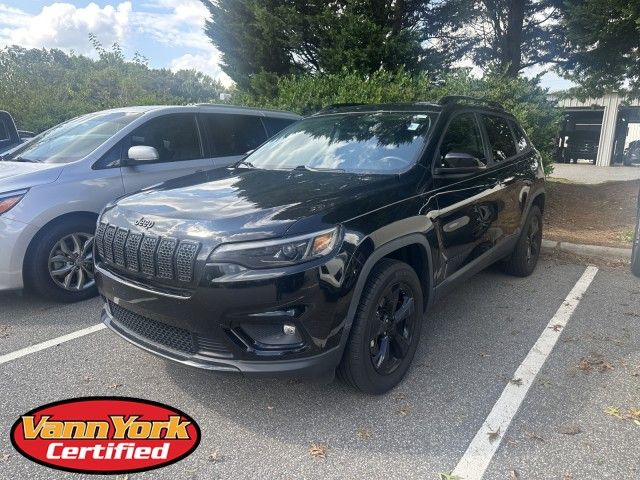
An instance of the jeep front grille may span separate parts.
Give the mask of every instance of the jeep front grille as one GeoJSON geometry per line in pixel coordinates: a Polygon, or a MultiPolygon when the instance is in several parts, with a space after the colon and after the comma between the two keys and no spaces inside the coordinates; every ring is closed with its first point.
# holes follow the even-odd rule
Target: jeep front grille
{"type": "Polygon", "coordinates": [[[198,351],[194,341],[193,336],[190,331],[152,320],[121,307],[113,302],[109,302],[109,307],[113,317],[116,322],[140,338],[153,342],[178,351],[193,355],[198,351]]]}
{"type": "Polygon", "coordinates": [[[151,343],[158,344],[170,349],[191,355],[198,353],[203,355],[223,357],[231,357],[232,353],[230,349],[222,339],[203,337],[188,330],[163,323],[138,314],[109,301],[109,309],[116,327],[126,330],[129,334],[151,343]]]}
{"type": "Polygon", "coordinates": [[[200,243],[189,240],[178,241],[177,239],[169,237],[161,237],[133,232],[128,230],[104,223],[100,223],[96,230],[95,243],[98,256],[108,265],[123,271],[127,271],[152,277],[167,281],[174,281],[185,284],[194,281],[194,267],[200,243]]]}

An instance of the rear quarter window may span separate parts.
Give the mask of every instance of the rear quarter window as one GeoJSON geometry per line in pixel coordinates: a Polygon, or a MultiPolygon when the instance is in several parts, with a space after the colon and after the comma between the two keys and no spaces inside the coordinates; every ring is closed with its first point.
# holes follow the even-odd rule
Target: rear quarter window
{"type": "Polygon", "coordinates": [[[274,135],[286,127],[297,121],[296,119],[280,118],[269,117],[265,117],[263,120],[269,137],[274,135]]]}
{"type": "Polygon", "coordinates": [[[494,161],[499,162],[503,161],[517,154],[517,152],[510,126],[506,118],[496,116],[483,114],[482,117],[484,121],[494,161]]]}
{"type": "Polygon", "coordinates": [[[6,125],[4,120],[0,119],[0,141],[10,140],[9,131],[9,130],[6,125]]]}
{"type": "Polygon", "coordinates": [[[267,135],[261,119],[257,116],[236,114],[205,114],[203,117],[204,128],[209,138],[214,156],[219,157],[244,155],[249,151],[254,149],[261,144],[267,139],[267,135]]]}
{"type": "Polygon", "coordinates": [[[517,122],[511,121],[510,123],[513,129],[514,134],[516,142],[516,148],[518,153],[522,152],[528,148],[529,144],[526,136],[523,129],[517,122]]]}

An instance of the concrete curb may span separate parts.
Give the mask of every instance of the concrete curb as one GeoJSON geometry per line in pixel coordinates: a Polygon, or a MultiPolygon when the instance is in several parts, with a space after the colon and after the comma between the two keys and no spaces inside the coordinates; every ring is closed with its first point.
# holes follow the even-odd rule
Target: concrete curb
{"type": "Polygon", "coordinates": [[[568,242],[563,242],[544,239],[542,241],[542,250],[552,250],[556,249],[578,255],[598,257],[615,260],[623,260],[628,261],[631,259],[632,251],[631,249],[609,247],[603,246],[576,244],[568,242]]]}

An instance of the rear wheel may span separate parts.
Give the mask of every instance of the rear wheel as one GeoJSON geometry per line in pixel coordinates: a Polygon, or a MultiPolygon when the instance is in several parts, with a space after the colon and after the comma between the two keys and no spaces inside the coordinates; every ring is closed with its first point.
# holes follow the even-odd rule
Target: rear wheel
{"type": "Polygon", "coordinates": [[[72,219],[57,223],[49,227],[36,239],[33,247],[30,251],[30,256],[25,261],[25,270],[24,274],[26,286],[40,295],[57,301],[68,302],[73,302],[91,298],[97,294],[94,277],[93,252],[93,239],[95,223],[88,219],[72,219]]]}
{"type": "Polygon", "coordinates": [[[540,253],[542,238],[543,221],[541,211],[537,205],[533,205],[530,211],[517,244],[511,255],[502,266],[504,271],[509,274],[516,276],[525,277],[530,275],[535,269],[540,253]]]}
{"type": "Polygon", "coordinates": [[[408,370],[418,345],[422,323],[423,301],[421,285],[416,273],[409,265],[396,260],[384,259],[374,267],[363,292],[343,358],[338,370],[339,377],[355,388],[367,393],[381,394],[396,386],[402,379],[408,370]]]}

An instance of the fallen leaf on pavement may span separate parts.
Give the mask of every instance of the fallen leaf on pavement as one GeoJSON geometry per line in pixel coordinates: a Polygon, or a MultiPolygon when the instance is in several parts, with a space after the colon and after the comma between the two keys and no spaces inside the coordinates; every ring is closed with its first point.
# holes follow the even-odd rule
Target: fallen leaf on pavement
{"type": "Polygon", "coordinates": [[[398,412],[401,416],[406,416],[410,413],[410,409],[409,407],[405,405],[400,408],[398,412]]]}
{"type": "Polygon", "coordinates": [[[577,366],[578,369],[584,371],[591,371],[592,367],[590,362],[587,359],[583,358],[577,366]]]}
{"type": "Polygon", "coordinates": [[[516,378],[509,380],[509,383],[515,385],[520,386],[524,383],[523,382],[521,378],[516,378]]]}
{"type": "Polygon", "coordinates": [[[327,454],[328,447],[324,445],[316,443],[312,443],[309,449],[309,452],[312,457],[317,458],[325,459],[327,454]]]}
{"type": "Polygon", "coordinates": [[[560,426],[558,431],[562,434],[570,435],[574,435],[578,434],[582,432],[581,428],[578,425],[574,424],[567,424],[567,425],[560,426]]]}
{"type": "Polygon", "coordinates": [[[221,455],[219,453],[216,449],[215,451],[211,453],[208,457],[208,460],[213,463],[218,463],[222,461],[224,457],[221,455]]]}
{"type": "Polygon", "coordinates": [[[108,388],[112,389],[116,389],[121,387],[124,385],[122,384],[117,383],[115,384],[110,384],[108,388]]]}
{"type": "Polygon", "coordinates": [[[510,475],[510,480],[519,480],[520,478],[520,477],[516,470],[511,470],[510,475]]]}
{"type": "Polygon", "coordinates": [[[439,472],[438,474],[439,480],[462,480],[459,476],[455,475],[450,472],[439,472]]]}
{"type": "Polygon", "coordinates": [[[605,409],[605,414],[619,418],[621,418],[620,411],[620,407],[610,406],[605,409]]]}
{"type": "Polygon", "coordinates": [[[526,434],[528,438],[535,440],[544,442],[544,438],[538,434],[534,432],[527,432],[526,434]]]}
{"type": "Polygon", "coordinates": [[[368,429],[364,428],[358,428],[356,431],[356,435],[361,438],[366,439],[370,438],[371,437],[371,433],[368,429]]]}
{"type": "Polygon", "coordinates": [[[500,426],[497,430],[493,431],[489,430],[487,434],[488,434],[489,441],[492,442],[496,440],[500,437],[500,426]]]}
{"type": "Polygon", "coordinates": [[[556,324],[554,325],[547,328],[549,328],[556,332],[557,332],[561,331],[563,327],[562,326],[561,324],[556,324]]]}

